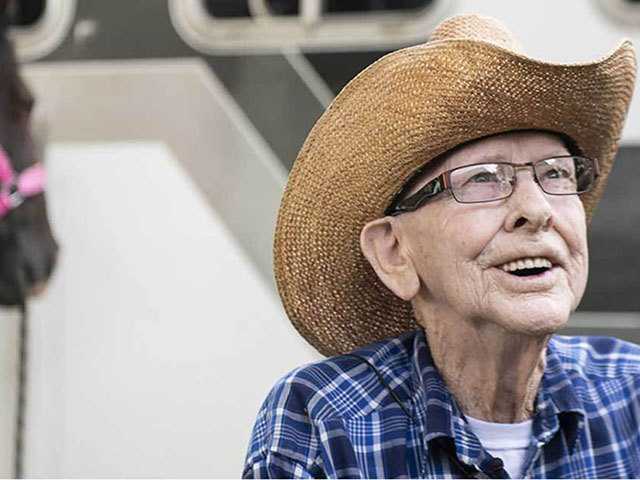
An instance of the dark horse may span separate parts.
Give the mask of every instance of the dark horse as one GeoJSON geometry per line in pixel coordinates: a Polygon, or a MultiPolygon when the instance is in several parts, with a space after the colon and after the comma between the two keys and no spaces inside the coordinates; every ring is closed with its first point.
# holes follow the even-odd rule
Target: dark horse
{"type": "Polygon", "coordinates": [[[35,101],[19,74],[14,49],[8,37],[9,24],[14,23],[10,17],[21,3],[8,0],[0,0],[0,305],[21,307],[19,344],[18,399],[16,417],[14,477],[22,477],[23,440],[25,405],[28,321],[26,303],[28,297],[40,291],[52,273],[56,261],[58,248],[48,221],[44,191],[44,170],[42,164],[42,148],[38,149],[32,136],[31,115],[35,101]]]}
{"type": "MultiPolygon", "coordinates": [[[[45,198],[41,192],[23,199],[15,185],[8,185],[4,180],[0,186],[5,192],[9,189],[15,200],[0,217],[0,305],[12,306],[23,305],[28,296],[39,291],[51,275],[57,255],[57,245],[48,222],[45,198]]],[[[9,0],[0,0],[0,145],[5,152],[16,180],[20,178],[20,174],[42,163],[42,149],[36,148],[31,129],[31,115],[34,105],[34,98],[20,76],[13,47],[8,37],[8,29],[9,21],[7,9],[9,0]]]]}

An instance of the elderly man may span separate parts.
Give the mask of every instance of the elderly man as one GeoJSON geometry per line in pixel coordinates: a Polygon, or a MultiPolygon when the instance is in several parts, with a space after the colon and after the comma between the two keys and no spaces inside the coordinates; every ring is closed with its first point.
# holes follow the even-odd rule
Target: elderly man
{"type": "Polygon", "coordinates": [[[295,370],[277,383],[259,412],[244,470],[244,477],[297,477],[582,478],[640,477],[640,348],[615,339],[552,336],[565,323],[584,293],[588,273],[587,226],[611,168],[634,84],[635,58],[631,45],[625,41],[608,57],[590,64],[552,65],[525,57],[508,31],[493,19],[470,15],[451,18],[438,26],[427,44],[391,53],[361,73],[341,93],[312,130],[294,166],[281,207],[275,241],[276,280],[286,309],[297,330],[321,352],[336,357],[295,370]]]}

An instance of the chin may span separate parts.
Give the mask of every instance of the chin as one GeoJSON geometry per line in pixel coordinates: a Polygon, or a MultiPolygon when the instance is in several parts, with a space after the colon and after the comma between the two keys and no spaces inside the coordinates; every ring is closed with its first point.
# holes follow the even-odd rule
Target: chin
{"type": "Polygon", "coordinates": [[[532,305],[528,302],[522,305],[516,305],[511,308],[504,309],[495,318],[499,318],[498,323],[506,329],[513,332],[535,337],[547,336],[555,333],[562,328],[566,326],[571,312],[571,306],[565,303],[560,304],[553,302],[535,302],[540,304],[532,305]]]}

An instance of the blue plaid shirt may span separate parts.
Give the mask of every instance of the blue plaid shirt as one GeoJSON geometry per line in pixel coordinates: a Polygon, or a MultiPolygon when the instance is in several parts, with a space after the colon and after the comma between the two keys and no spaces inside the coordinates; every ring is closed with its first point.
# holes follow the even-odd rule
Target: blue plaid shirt
{"type": "MultiPolygon", "coordinates": [[[[286,376],[275,385],[260,410],[253,432],[243,474],[247,478],[394,478],[398,477],[431,478],[508,478],[499,460],[490,456],[472,432],[434,365],[422,329],[354,351],[355,355],[343,355],[299,368],[286,376]]],[[[534,478],[640,478],[640,347],[613,338],[554,336],[548,345],[546,367],[536,401],[532,438],[525,461],[524,476],[534,478]]]]}

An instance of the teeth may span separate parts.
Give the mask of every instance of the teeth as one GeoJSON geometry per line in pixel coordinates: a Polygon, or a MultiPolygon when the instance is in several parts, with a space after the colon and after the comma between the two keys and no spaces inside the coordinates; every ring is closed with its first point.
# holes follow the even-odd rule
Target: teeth
{"type": "Polygon", "coordinates": [[[552,262],[546,258],[542,257],[531,257],[509,262],[500,266],[501,269],[506,272],[510,272],[518,270],[536,268],[552,268],[552,262]]]}

